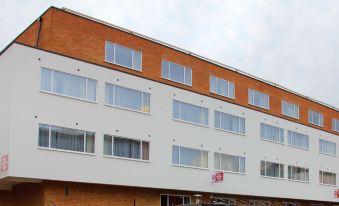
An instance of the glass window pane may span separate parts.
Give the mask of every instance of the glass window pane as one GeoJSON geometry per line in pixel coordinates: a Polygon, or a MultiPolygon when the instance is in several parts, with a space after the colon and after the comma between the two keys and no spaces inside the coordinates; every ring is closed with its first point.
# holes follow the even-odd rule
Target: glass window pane
{"type": "Polygon", "coordinates": [[[108,155],[112,156],[113,155],[112,152],[112,137],[110,136],[105,135],[104,138],[104,155],[108,155]]]}
{"type": "Polygon", "coordinates": [[[94,101],[96,101],[96,82],[97,82],[96,80],[88,79],[87,80],[87,100],[94,101]]]}
{"type": "Polygon", "coordinates": [[[190,85],[192,84],[191,74],[192,76],[191,72],[191,69],[187,68],[185,68],[185,84],[190,85]]]}
{"type": "Polygon", "coordinates": [[[115,105],[118,106],[136,110],[141,111],[142,111],[142,107],[141,109],[142,103],[142,92],[119,86],[115,86],[115,93],[114,97],[115,105]]]}
{"type": "Polygon", "coordinates": [[[145,160],[149,160],[149,142],[142,142],[142,159],[145,160]]]}
{"type": "Polygon", "coordinates": [[[118,64],[131,68],[132,68],[132,50],[127,48],[125,48],[116,44],[115,45],[115,63],[118,64]]]}
{"type": "Polygon", "coordinates": [[[105,61],[112,63],[114,63],[114,44],[113,44],[106,42],[105,45],[105,61]]]}
{"type": "Polygon", "coordinates": [[[217,88],[216,83],[216,77],[212,76],[210,76],[210,91],[216,93],[216,86],[217,88]]]}
{"type": "Polygon", "coordinates": [[[106,83],[105,84],[105,103],[111,105],[113,105],[113,85],[106,83]]]}
{"type": "Polygon", "coordinates": [[[179,164],[179,147],[177,146],[172,146],[172,163],[175,164],[179,164]]]}
{"type": "Polygon", "coordinates": [[[86,150],[84,150],[88,153],[94,153],[95,141],[95,133],[90,132],[86,132],[86,150]]]}
{"type": "Polygon", "coordinates": [[[133,54],[134,54],[133,61],[133,68],[139,71],[143,70],[142,69],[142,65],[141,67],[142,61],[142,57],[141,52],[134,51],[133,54]]]}
{"type": "Polygon", "coordinates": [[[76,76],[63,73],[54,71],[53,74],[53,92],[69,96],[85,99],[86,93],[86,79],[81,77],[76,76]]]}
{"type": "Polygon", "coordinates": [[[143,110],[141,111],[146,112],[150,112],[150,94],[146,93],[143,93],[143,110]]]}
{"type": "Polygon", "coordinates": [[[52,71],[44,68],[42,68],[41,71],[41,87],[40,85],[41,90],[46,91],[51,91],[51,85],[52,71]]]}
{"type": "Polygon", "coordinates": [[[51,148],[67,150],[74,151],[84,152],[84,132],[75,130],[67,129],[56,127],[51,127],[51,148]]]}
{"type": "Polygon", "coordinates": [[[162,77],[165,78],[169,78],[169,62],[164,60],[162,62],[162,77]]]}
{"type": "Polygon", "coordinates": [[[38,143],[39,147],[49,147],[49,126],[41,124],[39,124],[39,141],[38,143]]]}
{"type": "Polygon", "coordinates": [[[185,83],[184,80],[184,76],[185,76],[184,72],[184,68],[183,67],[179,65],[174,63],[170,63],[170,79],[181,83],[185,83]]]}
{"type": "Polygon", "coordinates": [[[130,158],[135,159],[140,159],[140,147],[141,149],[140,141],[133,140],[122,138],[114,137],[114,142],[113,144],[114,148],[113,152],[114,156],[130,158]]]}

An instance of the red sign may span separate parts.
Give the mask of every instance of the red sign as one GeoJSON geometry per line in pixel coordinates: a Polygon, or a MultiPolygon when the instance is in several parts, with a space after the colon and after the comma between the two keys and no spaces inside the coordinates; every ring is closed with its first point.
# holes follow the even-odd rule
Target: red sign
{"type": "Polygon", "coordinates": [[[335,198],[339,198],[339,189],[335,190],[334,194],[335,198]]]}
{"type": "Polygon", "coordinates": [[[212,182],[215,183],[223,182],[224,178],[224,172],[217,172],[213,174],[212,177],[212,182]]]}
{"type": "Polygon", "coordinates": [[[7,154],[2,156],[1,156],[0,171],[2,173],[7,172],[8,170],[8,165],[9,155],[7,154]]]}

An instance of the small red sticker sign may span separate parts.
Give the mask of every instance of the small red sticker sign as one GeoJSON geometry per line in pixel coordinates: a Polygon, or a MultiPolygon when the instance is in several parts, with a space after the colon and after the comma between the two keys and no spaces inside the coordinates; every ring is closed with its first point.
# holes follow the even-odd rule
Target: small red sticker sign
{"type": "Polygon", "coordinates": [[[224,178],[224,172],[217,172],[213,174],[212,177],[212,182],[215,183],[223,182],[224,178]]]}
{"type": "Polygon", "coordinates": [[[8,171],[8,164],[9,156],[7,153],[6,155],[2,155],[1,158],[0,168],[0,172],[3,173],[8,171]]]}
{"type": "Polygon", "coordinates": [[[339,198],[339,189],[335,190],[334,194],[335,198],[339,198]]]}

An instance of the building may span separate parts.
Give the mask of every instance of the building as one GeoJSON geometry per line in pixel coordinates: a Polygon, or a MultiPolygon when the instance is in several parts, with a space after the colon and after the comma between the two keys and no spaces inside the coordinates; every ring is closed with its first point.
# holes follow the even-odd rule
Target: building
{"type": "Polygon", "coordinates": [[[203,200],[208,200],[211,195],[223,199],[233,205],[282,205],[286,206],[315,205],[339,205],[337,190],[338,159],[336,152],[339,141],[339,113],[338,109],[296,93],[280,86],[176,47],[70,10],[51,7],[45,12],[22,33],[0,54],[0,89],[2,96],[0,103],[0,152],[1,156],[0,195],[0,205],[59,205],[80,205],[163,206],[193,202],[195,194],[201,194],[203,200]],[[223,182],[211,184],[211,176],[217,171],[225,172],[223,182]]]}

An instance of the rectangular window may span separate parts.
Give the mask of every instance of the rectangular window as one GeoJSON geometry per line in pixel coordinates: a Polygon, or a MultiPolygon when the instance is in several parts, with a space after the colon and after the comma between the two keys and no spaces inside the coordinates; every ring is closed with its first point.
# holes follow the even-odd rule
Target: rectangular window
{"type": "Polygon", "coordinates": [[[149,155],[150,143],[147,141],[137,140],[126,138],[125,138],[106,135],[104,137],[104,155],[133,159],[142,160],[149,160],[149,155]]]}
{"type": "Polygon", "coordinates": [[[234,99],[235,97],[235,88],[234,83],[223,79],[212,76],[210,76],[210,92],[215,93],[219,95],[234,99]]]}
{"type": "Polygon", "coordinates": [[[208,168],[208,152],[202,150],[189,148],[178,146],[173,146],[172,149],[172,164],[177,165],[183,166],[187,166],[201,168],[208,168]]]}
{"type": "Polygon", "coordinates": [[[337,119],[333,118],[332,121],[332,130],[338,132],[339,132],[339,119],[337,119]]]}
{"type": "Polygon", "coordinates": [[[308,117],[309,123],[319,126],[323,127],[324,125],[324,121],[323,114],[320,113],[312,110],[309,110],[308,113],[308,117]]]}
{"type": "Polygon", "coordinates": [[[249,89],[248,96],[249,104],[262,108],[269,110],[269,96],[267,94],[257,91],[253,89],[249,89]]]}
{"type": "Polygon", "coordinates": [[[262,123],[261,124],[261,131],[260,129],[261,138],[267,140],[276,142],[280,143],[284,143],[284,129],[274,126],[262,123]]]}
{"type": "Polygon", "coordinates": [[[41,70],[41,83],[40,87],[41,91],[72,97],[80,99],[92,101],[96,101],[96,87],[97,81],[95,80],[78,76],[57,71],[43,68],[41,70]]]}
{"type": "Polygon", "coordinates": [[[270,201],[260,200],[250,200],[249,203],[250,206],[270,206],[272,205],[270,201]]]}
{"type": "Polygon", "coordinates": [[[149,113],[150,111],[150,94],[136,90],[107,83],[105,85],[105,103],[108,105],[134,110],[149,113]]]}
{"type": "Polygon", "coordinates": [[[180,205],[189,204],[191,203],[191,199],[190,196],[180,195],[161,195],[161,206],[167,206],[180,205]]]}
{"type": "Polygon", "coordinates": [[[175,119],[202,125],[207,126],[208,126],[208,112],[209,112],[207,108],[202,107],[186,103],[175,100],[173,100],[173,113],[172,117],[175,119]]]}
{"type": "Polygon", "coordinates": [[[319,149],[320,153],[331,155],[336,155],[336,143],[320,139],[319,140],[319,149]]]}
{"type": "Polygon", "coordinates": [[[282,164],[271,162],[265,161],[261,161],[261,167],[260,172],[261,176],[277,178],[284,178],[284,165],[282,164]]]}
{"type": "Polygon", "coordinates": [[[240,117],[232,115],[217,111],[214,111],[214,122],[215,128],[220,129],[227,131],[233,132],[241,134],[245,134],[245,118],[240,117]]]}
{"type": "Polygon", "coordinates": [[[308,168],[304,168],[293,166],[288,166],[288,179],[291,180],[301,181],[305,182],[309,182],[309,170],[308,168]]]}
{"type": "Polygon", "coordinates": [[[142,69],[142,53],[132,49],[108,42],[105,42],[105,61],[111,63],[126,67],[134,70],[141,71],[142,69]]]}
{"type": "Polygon", "coordinates": [[[95,139],[95,133],[91,132],[76,130],[42,124],[39,124],[39,139],[38,143],[39,147],[63,150],[69,151],[73,151],[87,153],[94,153],[95,139]]]}
{"type": "Polygon", "coordinates": [[[297,119],[299,119],[299,106],[296,104],[291,103],[284,100],[282,100],[282,114],[283,114],[290,117],[297,119]]]}
{"type": "Polygon", "coordinates": [[[245,173],[245,157],[236,156],[232,155],[218,153],[214,153],[214,169],[217,170],[229,172],[241,173],[245,173]]]}
{"type": "Polygon", "coordinates": [[[164,60],[162,60],[162,78],[167,79],[173,81],[191,86],[192,84],[192,71],[190,68],[171,62],[164,60]]]}
{"type": "Polygon", "coordinates": [[[319,171],[319,183],[322,184],[336,186],[336,173],[334,173],[323,171],[319,171]]]}
{"type": "Polygon", "coordinates": [[[291,131],[288,131],[288,143],[289,145],[305,149],[309,149],[309,136],[304,134],[299,133],[291,131]]]}

